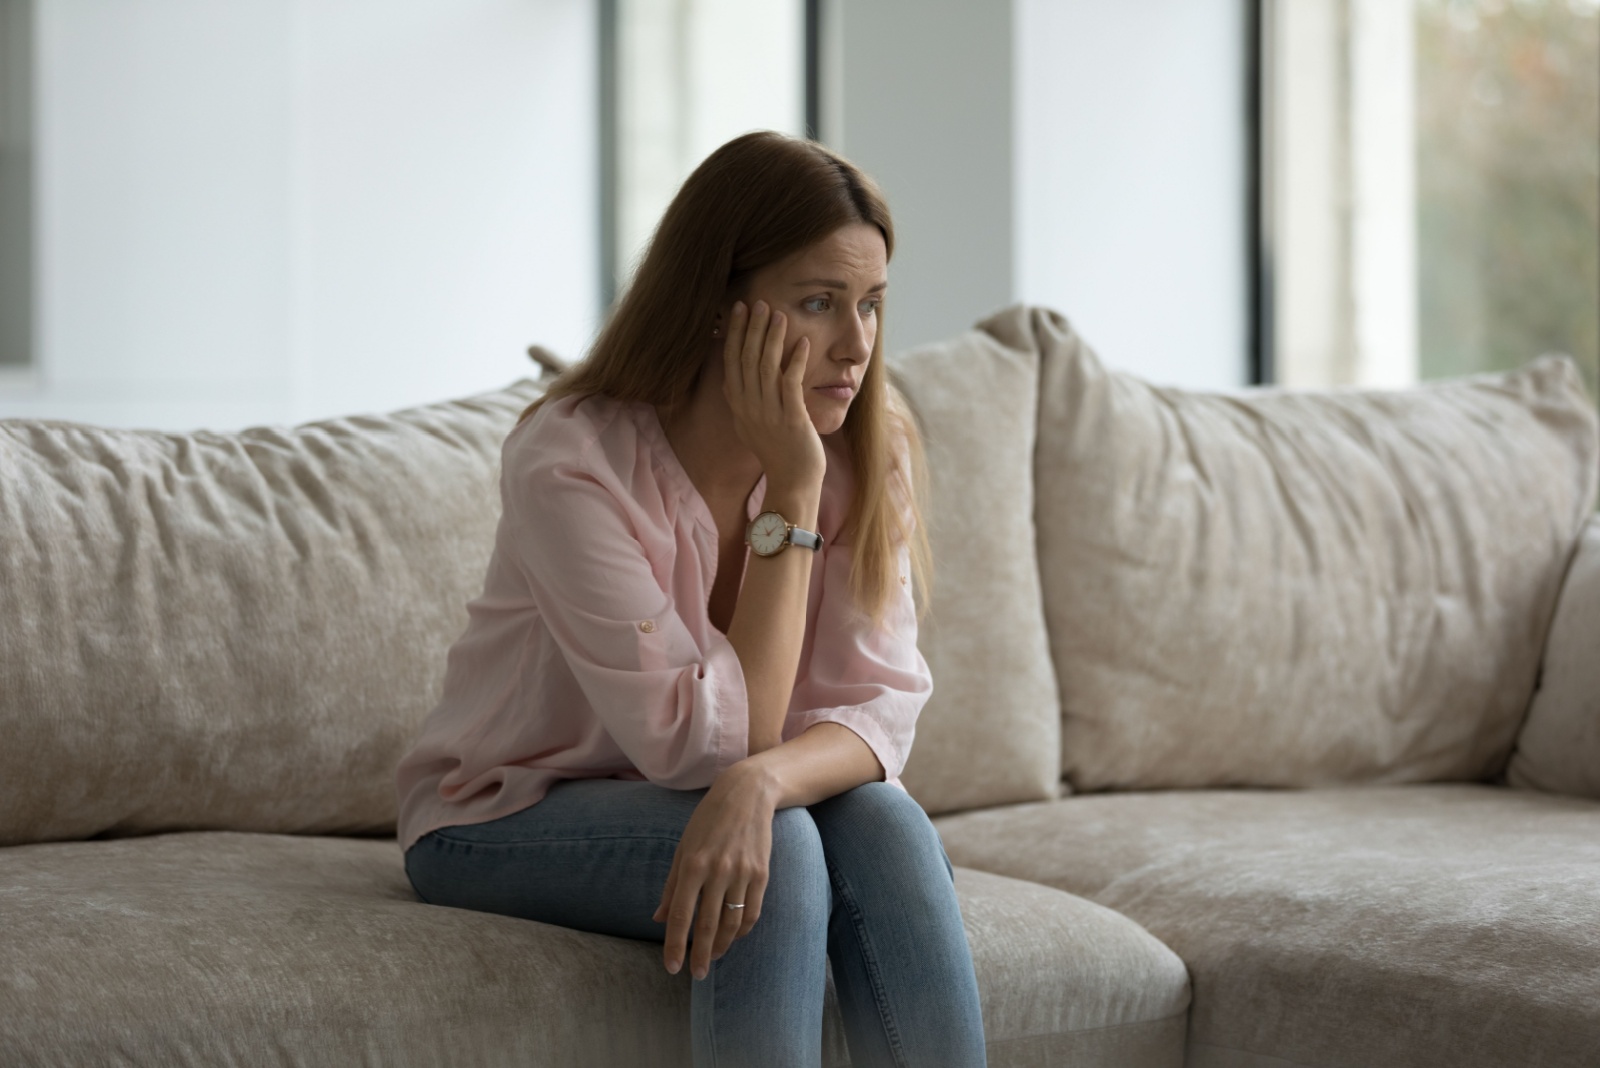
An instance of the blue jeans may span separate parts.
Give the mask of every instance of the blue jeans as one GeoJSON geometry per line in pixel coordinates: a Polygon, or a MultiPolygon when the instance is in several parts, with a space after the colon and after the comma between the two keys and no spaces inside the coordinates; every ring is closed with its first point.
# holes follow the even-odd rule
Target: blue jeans
{"type": "MultiPolygon", "coordinates": [[[[760,918],[691,988],[691,1037],[694,1065],[723,1068],[819,1066],[826,964],[830,958],[846,1040],[855,1066],[974,1067],[986,1064],[977,986],[947,857],[934,827],[918,805],[899,788],[873,781],[808,807],[781,808],[774,816],[769,876],[760,918]]],[[[538,804],[490,822],[441,828],[421,837],[405,855],[406,872],[419,896],[428,903],[504,914],[609,935],[663,942],[666,927],[653,919],[682,832],[705,791],[677,791],[634,780],[591,779],[560,782],[538,804]]]]}

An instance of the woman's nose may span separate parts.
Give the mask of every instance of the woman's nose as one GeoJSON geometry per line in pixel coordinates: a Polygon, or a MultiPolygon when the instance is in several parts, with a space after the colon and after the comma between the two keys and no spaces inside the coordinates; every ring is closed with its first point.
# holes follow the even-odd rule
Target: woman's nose
{"type": "Polygon", "coordinates": [[[869,358],[872,350],[873,338],[868,320],[864,320],[859,316],[853,316],[851,325],[846,327],[847,332],[842,345],[842,355],[854,362],[862,362],[869,358]]]}

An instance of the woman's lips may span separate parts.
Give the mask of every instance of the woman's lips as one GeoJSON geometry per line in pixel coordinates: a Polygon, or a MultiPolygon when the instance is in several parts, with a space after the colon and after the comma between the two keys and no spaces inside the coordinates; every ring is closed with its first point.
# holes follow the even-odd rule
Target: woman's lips
{"type": "Polygon", "coordinates": [[[835,399],[844,400],[849,400],[853,395],[853,389],[848,386],[824,386],[822,387],[816,387],[817,391],[835,399]]]}

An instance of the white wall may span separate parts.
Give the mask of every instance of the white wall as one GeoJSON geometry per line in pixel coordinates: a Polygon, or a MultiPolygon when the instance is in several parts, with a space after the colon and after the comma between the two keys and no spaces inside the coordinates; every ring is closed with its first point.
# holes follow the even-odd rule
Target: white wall
{"type": "Polygon", "coordinates": [[[1066,314],[1104,361],[1164,384],[1224,389],[1245,383],[1248,375],[1248,296],[1246,228],[1245,6],[1242,0],[1148,0],[1133,5],[1086,0],[1014,0],[1016,120],[1015,292],[1020,300],[1051,306],[1066,314]]]}
{"type": "Polygon", "coordinates": [[[289,410],[288,327],[289,191],[286,176],[291,119],[286,91],[290,45],[286,12],[279,0],[247,0],[225,5],[189,0],[110,4],[39,0],[35,26],[35,362],[38,390],[0,398],[0,413],[170,425],[191,413],[204,421],[263,419],[289,410]]]}
{"type": "Polygon", "coordinates": [[[36,31],[37,346],[32,382],[0,382],[0,416],[50,416],[114,425],[224,428],[384,409],[492,388],[532,372],[522,349],[534,341],[576,358],[598,325],[594,16],[587,0],[142,0],[136,3],[38,0],[36,31]]]}

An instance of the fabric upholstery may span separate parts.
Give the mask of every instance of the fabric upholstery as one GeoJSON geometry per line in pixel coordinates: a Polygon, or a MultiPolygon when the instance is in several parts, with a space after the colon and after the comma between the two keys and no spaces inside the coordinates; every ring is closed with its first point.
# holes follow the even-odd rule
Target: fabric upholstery
{"type": "Polygon", "coordinates": [[[1564,581],[1545,651],[1536,692],[1508,768],[1508,781],[1514,786],[1600,800],[1600,517],[1594,517],[1586,527],[1564,581]]]}
{"type": "Polygon", "coordinates": [[[1385,1068],[1501,1068],[1508,1065],[1589,1068],[1600,1048],[1600,803],[1479,784],[1430,784],[1298,791],[1228,790],[1101,794],[944,817],[936,821],[953,863],[1040,881],[1087,897],[1134,919],[1184,958],[1193,980],[1189,1064],[1385,1068]]]}
{"type": "Polygon", "coordinates": [[[969,331],[949,340],[897,353],[888,360],[894,381],[912,404],[924,439],[931,480],[926,523],[935,569],[929,612],[920,624],[918,644],[936,682],[918,721],[915,743],[901,781],[929,813],[1059,796],[1060,709],[1048,646],[1034,545],[1031,462],[1038,360],[1033,348],[1009,347],[980,331],[969,331]]]}
{"type": "MultiPolygon", "coordinates": [[[[196,831],[83,843],[43,843],[0,850],[0,898],[6,902],[7,937],[0,941],[0,1063],[39,1066],[102,1064],[351,1066],[547,1066],[688,1065],[689,975],[668,976],[661,966],[659,945],[579,932],[509,917],[424,904],[414,896],[394,840],[196,831]]],[[[983,873],[958,870],[958,887],[974,953],[993,1068],[1066,1064],[1128,1068],[1175,1068],[1181,1064],[1189,978],[1176,956],[1128,919],[1066,893],[983,873]]],[[[848,1063],[830,989],[824,1027],[827,1064],[848,1063]]]]}
{"type": "Polygon", "coordinates": [[[495,482],[501,439],[540,386],[527,379],[499,391],[396,413],[230,433],[129,431],[50,421],[0,420],[0,735],[0,844],[199,827],[304,832],[392,831],[395,819],[394,765],[438,694],[447,649],[466,623],[465,603],[480,589],[499,508],[495,482]]]}
{"type": "Polygon", "coordinates": [[[1064,771],[1075,789],[1315,785],[1481,779],[1502,773],[1532,693],[1537,664],[1571,546],[1594,505],[1600,452],[1594,407],[1571,360],[1545,356],[1517,371],[1431,383],[1404,390],[1251,391],[1206,393],[1159,387],[1104,367],[1066,319],[1049,309],[1015,306],[978,324],[1008,347],[1039,353],[1041,382],[1035,469],[1039,565],[1052,655],[1062,695],[1064,771]]]}

